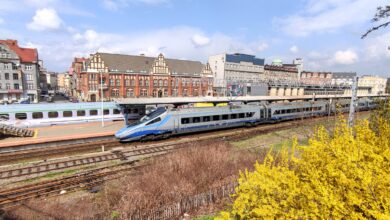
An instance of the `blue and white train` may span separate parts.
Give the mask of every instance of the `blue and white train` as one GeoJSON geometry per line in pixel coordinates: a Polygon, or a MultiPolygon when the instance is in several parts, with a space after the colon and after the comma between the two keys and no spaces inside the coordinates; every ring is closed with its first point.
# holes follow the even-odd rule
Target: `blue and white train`
{"type": "MultiPolygon", "coordinates": [[[[146,115],[136,122],[127,126],[116,132],[115,137],[123,142],[141,140],[150,140],[167,138],[174,135],[221,129],[244,126],[252,126],[264,123],[274,123],[280,121],[334,114],[337,111],[345,112],[349,110],[350,100],[341,100],[337,102],[331,103],[326,101],[278,103],[268,104],[260,104],[234,105],[218,107],[173,109],[167,109],[163,107],[157,108],[157,110],[151,113],[146,115]]],[[[375,104],[370,99],[362,99],[358,101],[357,110],[368,110],[374,108],[375,104]]]]}
{"type": "MultiPolygon", "coordinates": [[[[101,121],[103,116],[104,121],[111,121],[124,120],[124,116],[118,107],[114,102],[109,102],[103,103],[103,110],[100,102],[90,102],[86,103],[63,103],[59,104],[55,103],[51,104],[19,104],[0,106],[0,123],[17,127],[25,128],[58,125],[81,123],[101,121]]],[[[145,114],[145,107],[135,107],[128,113],[128,119],[138,119],[145,114]]]]}

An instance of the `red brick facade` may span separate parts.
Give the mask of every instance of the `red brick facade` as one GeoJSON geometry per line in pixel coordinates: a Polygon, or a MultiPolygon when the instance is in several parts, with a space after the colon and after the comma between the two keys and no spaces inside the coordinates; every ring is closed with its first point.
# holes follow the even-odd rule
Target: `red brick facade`
{"type": "Polygon", "coordinates": [[[146,97],[190,96],[201,96],[212,95],[213,82],[212,73],[209,65],[203,65],[199,62],[193,61],[171,60],[165,59],[162,54],[155,58],[140,56],[116,55],[96,53],[91,56],[84,66],[82,72],[81,70],[77,89],[79,98],[85,101],[96,101],[100,100],[100,80],[102,75],[103,81],[103,96],[104,100],[111,100],[115,98],[146,97]]]}

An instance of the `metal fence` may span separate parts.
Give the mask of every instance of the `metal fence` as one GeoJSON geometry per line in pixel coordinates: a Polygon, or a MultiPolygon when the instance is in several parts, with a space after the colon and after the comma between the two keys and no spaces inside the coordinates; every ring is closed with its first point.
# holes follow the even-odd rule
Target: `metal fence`
{"type": "Polygon", "coordinates": [[[133,220],[156,220],[175,219],[181,216],[185,213],[200,207],[203,206],[213,204],[218,201],[224,198],[228,198],[230,195],[234,193],[235,189],[238,184],[237,182],[227,184],[217,187],[213,188],[205,192],[191,196],[185,197],[178,202],[174,204],[168,205],[147,211],[141,210],[130,214],[128,219],[133,220]]]}

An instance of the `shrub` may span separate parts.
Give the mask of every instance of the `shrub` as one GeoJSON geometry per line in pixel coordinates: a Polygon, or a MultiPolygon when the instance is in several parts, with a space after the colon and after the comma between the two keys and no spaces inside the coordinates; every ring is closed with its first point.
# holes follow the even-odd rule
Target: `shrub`
{"type": "MultiPolygon", "coordinates": [[[[361,121],[353,128],[349,128],[344,121],[340,121],[332,134],[323,128],[319,128],[315,136],[310,139],[308,146],[298,146],[296,140],[293,145],[293,149],[301,149],[298,159],[293,151],[290,155],[286,147],[280,152],[281,162],[275,163],[273,154],[268,155],[263,163],[256,163],[254,172],[245,171],[240,174],[239,182],[231,209],[223,212],[215,219],[253,219],[274,218],[303,219],[360,219],[364,218],[379,219],[390,219],[390,129],[389,118],[377,117],[375,127],[370,126],[369,120],[361,121]]],[[[386,105],[388,112],[390,105],[386,105]]]]}

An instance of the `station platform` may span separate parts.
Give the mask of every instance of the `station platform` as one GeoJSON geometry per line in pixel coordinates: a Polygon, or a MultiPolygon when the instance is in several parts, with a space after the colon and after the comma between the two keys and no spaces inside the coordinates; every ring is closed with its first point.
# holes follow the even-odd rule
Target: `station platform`
{"type": "Polygon", "coordinates": [[[76,139],[91,138],[107,136],[113,136],[116,131],[125,126],[123,121],[117,121],[113,122],[105,122],[102,128],[101,122],[81,123],[79,124],[61,125],[47,127],[29,128],[35,132],[34,137],[7,137],[3,139],[0,139],[0,148],[25,145],[45,143],[57,141],[74,140],[76,139]]]}

